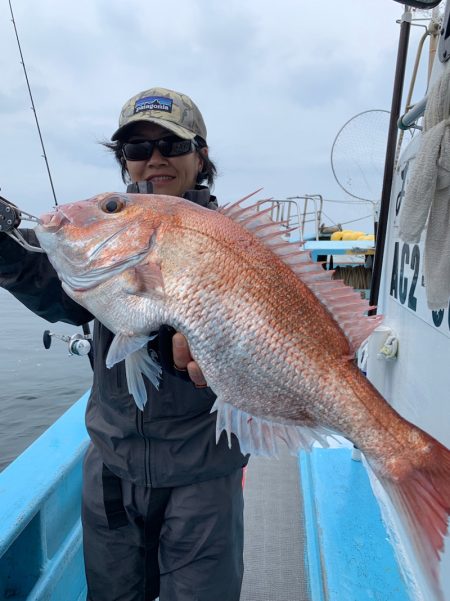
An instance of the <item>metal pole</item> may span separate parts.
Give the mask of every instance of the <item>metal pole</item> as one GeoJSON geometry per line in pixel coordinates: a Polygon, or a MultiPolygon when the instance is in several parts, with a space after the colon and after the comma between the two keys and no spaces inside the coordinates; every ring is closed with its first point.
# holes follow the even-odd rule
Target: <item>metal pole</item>
{"type": "MultiPolygon", "coordinates": [[[[411,13],[407,7],[402,16],[400,30],[393,92],[385,164],[379,219],[376,225],[376,245],[374,265],[370,295],[370,305],[376,306],[378,301],[383,261],[392,185],[396,149],[397,131],[397,124],[400,113],[401,104],[411,24],[411,13]]],[[[377,311],[373,309],[372,314],[377,311]]]]}

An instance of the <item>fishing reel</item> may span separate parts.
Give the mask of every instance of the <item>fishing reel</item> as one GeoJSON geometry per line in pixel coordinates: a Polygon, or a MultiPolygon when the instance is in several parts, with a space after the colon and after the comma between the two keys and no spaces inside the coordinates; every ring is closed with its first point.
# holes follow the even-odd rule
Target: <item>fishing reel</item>
{"type": "Polygon", "coordinates": [[[40,220],[36,217],[22,210],[4,198],[0,196],[0,233],[4,233],[9,236],[25,249],[30,251],[44,253],[43,249],[29,244],[18,229],[17,229],[21,222],[22,221],[29,221],[39,225],[40,220]]]}
{"type": "Polygon", "coordinates": [[[45,330],[43,336],[43,342],[45,349],[49,349],[51,346],[53,337],[67,343],[69,355],[84,356],[88,355],[91,350],[91,343],[88,341],[93,339],[91,334],[75,334],[71,336],[54,333],[49,330],[45,330]]]}

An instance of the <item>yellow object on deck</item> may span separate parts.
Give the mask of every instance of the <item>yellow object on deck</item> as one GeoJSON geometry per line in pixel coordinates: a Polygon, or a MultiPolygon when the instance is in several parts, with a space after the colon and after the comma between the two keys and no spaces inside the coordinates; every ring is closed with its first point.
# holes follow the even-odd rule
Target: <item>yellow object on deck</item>
{"type": "Polygon", "coordinates": [[[345,233],[344,233],[342,237],[342,240],[356,240],[361,236],[365,235],[364,232],[358,231],[349,231],[345,233]]]}
{"type": "Polygon", "coordinates": [[[366,234],[362,231],[348,230],[343,230],[341,231],[335,232],[331,235],[330,240],[333,241],[337,241],[342,240],[346,241],[359,240],[374,240],[374,234],[366,234]]]}

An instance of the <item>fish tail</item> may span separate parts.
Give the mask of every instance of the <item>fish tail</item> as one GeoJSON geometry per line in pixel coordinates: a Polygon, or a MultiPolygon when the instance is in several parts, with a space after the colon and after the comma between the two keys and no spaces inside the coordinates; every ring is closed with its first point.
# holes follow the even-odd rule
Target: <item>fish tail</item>
{"type": "Polygon", "coordinates": [[[419,461],[406,472],[397,478],[389,478],[385,476],[377,476],[395,511],[395,515],[400,523],[400,530],[404,533],[401,541],[395,535],[396,523],[379,494],[379,488],[374,485],[375,493],[381,501],[384,517],[394,537],[394,546],[400,557],[400,564],[404,569],[405,549],[407,557],[413,558],[414,565],[410,565],[410,573],[404,573],[408,581],[412,578],[421,587],[420,580],[430,591],[438,601],[445,601],[439,582],[439,561],[444,548],[444,539],[448,529],[448,517],[450,513],[450,450],[431,438],[426,453],[423,453],[419,461]],[[423,576],[417,581],[417,574],[423,576]]]}

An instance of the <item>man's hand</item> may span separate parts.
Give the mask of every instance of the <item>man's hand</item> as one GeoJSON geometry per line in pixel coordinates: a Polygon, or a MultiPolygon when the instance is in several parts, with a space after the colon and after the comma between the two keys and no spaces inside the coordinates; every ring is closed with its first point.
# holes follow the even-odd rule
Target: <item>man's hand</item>
{"type": "Polygon", "coordinates": [[[196,387],[201,388],[206,387],[207,383],[199,366],[192,358],[186,338],[180,333],[178,332],[174,334],[172,341],[174,364],[175,369],[182,371],[186,371],[196,387]]]}

